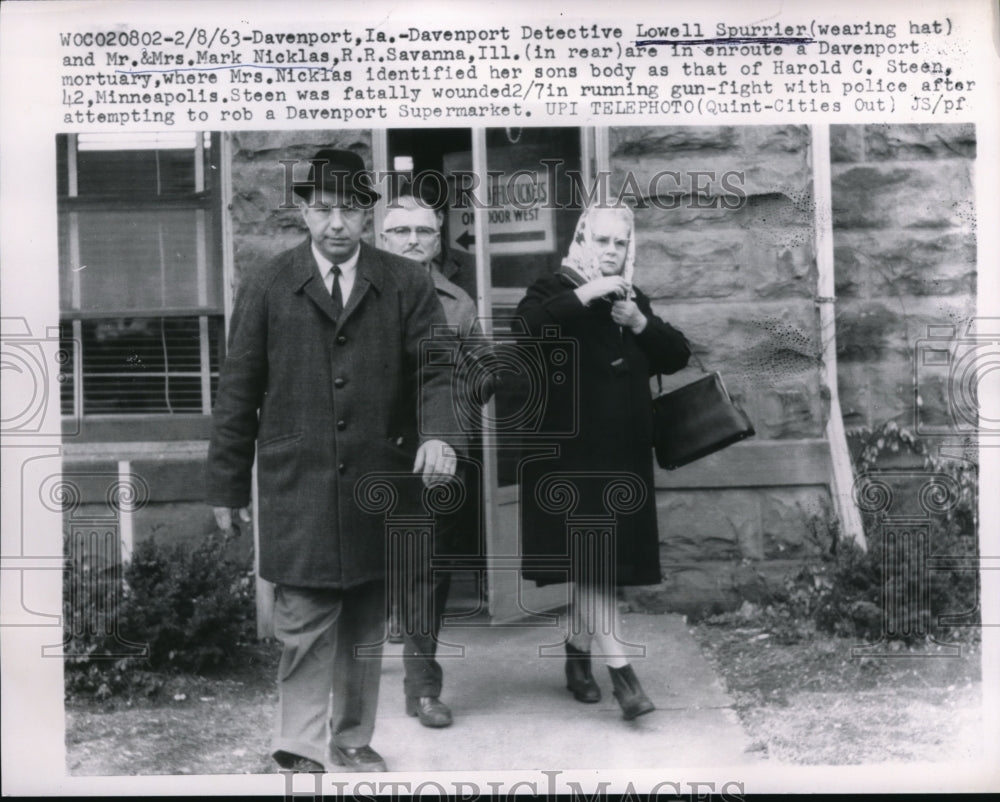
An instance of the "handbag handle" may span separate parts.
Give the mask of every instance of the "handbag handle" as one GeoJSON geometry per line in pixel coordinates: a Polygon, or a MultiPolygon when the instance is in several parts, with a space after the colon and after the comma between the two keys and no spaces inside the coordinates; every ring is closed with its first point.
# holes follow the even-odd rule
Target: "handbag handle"
{"type": "MultiPolygon", "coordinates": [[[[682,332],[678,332],[687,346],[691,357],[692,357],[702,372],[706,374],[710,373],[701,360],[695,352],[690,342],[682,332]]],[[[658,372],[656,375],[658,387],[658,395],[663,395],[662,378],[662,374],[658,372]]]]}

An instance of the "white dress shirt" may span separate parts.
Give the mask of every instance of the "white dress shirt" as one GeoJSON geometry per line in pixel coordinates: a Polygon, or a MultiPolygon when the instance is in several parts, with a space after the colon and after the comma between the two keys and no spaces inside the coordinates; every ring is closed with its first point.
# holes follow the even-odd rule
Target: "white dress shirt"
{"type": "MultiPolygon", "coordinates": [[[[340,281],[341,295],[345,309],[355,282],[357,264],[360,252],[360,245],[347,260],[337,263],[341,270],[340,281]]],[[[314,258],[318,266],[328,293],[332,293],[334,278],[332,269],[335,263],[331,261],[321,253],[313,242],[311,246],[314,258]]]]}

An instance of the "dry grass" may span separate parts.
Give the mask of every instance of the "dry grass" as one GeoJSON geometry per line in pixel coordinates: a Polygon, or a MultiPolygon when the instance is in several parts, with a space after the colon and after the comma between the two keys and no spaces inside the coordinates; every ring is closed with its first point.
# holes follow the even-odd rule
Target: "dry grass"
{"type": "Polygon", "coordinates": [[[66,743],[69,774],[96,776],[173,774],[261,774],[275,771],[269,756],[277,696],[274,681],[279,646],[272,642],[256,644],[246,650],[240,668],[226,676],[212,678],[183,675],[170,678],[153,699],[129,700],[112,699],[101,703],[75,701],[66,703],[66,743]]]}
{"type": "Polygon", "coordinates": [[[761,756],[780,762],[819,765],[841,765],[900,761],[929,762],[977,760],[982,730],[980,652],[976,645],[964,647],[962,657],[939,657],[935,649],[902,650],[893,658],[851,658],[852,641],[818,636],[795,643],[781,643],[757,628],[702,625],[691,630],[727,684],[742,722],[761,756]]]}

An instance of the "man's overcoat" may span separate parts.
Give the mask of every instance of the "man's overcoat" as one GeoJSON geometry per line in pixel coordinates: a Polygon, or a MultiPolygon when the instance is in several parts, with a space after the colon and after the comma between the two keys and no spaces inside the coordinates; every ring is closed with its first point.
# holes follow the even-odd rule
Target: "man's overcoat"
{"type": "Polygon", "coordinates": [[[307,240],[241,280],[231,319],[228,352],[218,389],[208,463],[207,500],[212,506],[243,507],[250,502],[251,472],[256,447],[260,538],[259,575],[274,583],[303,587],[345,588],[385,576],[385,518],[360,509],[354,497],[356,482],[368,473],[378,471],[411,472],[417,446],[432,435],[456,445],[448,366],[420,365],[422,341],[446,320],[427,271],[412,261],[361,244],[354,287],[342,313],[336,314],[307,240]]]}

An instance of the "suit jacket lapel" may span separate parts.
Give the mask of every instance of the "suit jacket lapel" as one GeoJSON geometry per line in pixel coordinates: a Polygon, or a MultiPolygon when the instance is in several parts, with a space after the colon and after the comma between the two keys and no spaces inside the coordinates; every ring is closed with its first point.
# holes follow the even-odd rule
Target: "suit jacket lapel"
{"type": "Polygon", "coordinates": [[[362,243],[357,266],[357,270],[353,287],[338,324],[338,330],[361,304],[370,287],[377,291],[381,288],[380,270],[381,266],[377,251],[362,243]]]}
{"type": "Polygon", "coordinates": [[[336,323],[338,318],[330,294],[327,290],[311,250],[311,242],[308,238],[295,252],[293,266],[296,276],[295,286],[297,292],[302,291],[332,321],[336,323]]]}
{"type": "Polygon", "coordinates": [[[330,320],[337,324],[338,330],[346,319],[359,307],[370,288],[377,292],[382,286],[382,265],[376,250],[362,243],[357,266],[357,272],[351,294],[342,313],[338,316],[312,253],[310,240],[307,239],[296,251],[293,264],[296,276],[295,286],[297,292],[304,292],[330,320]]]}

